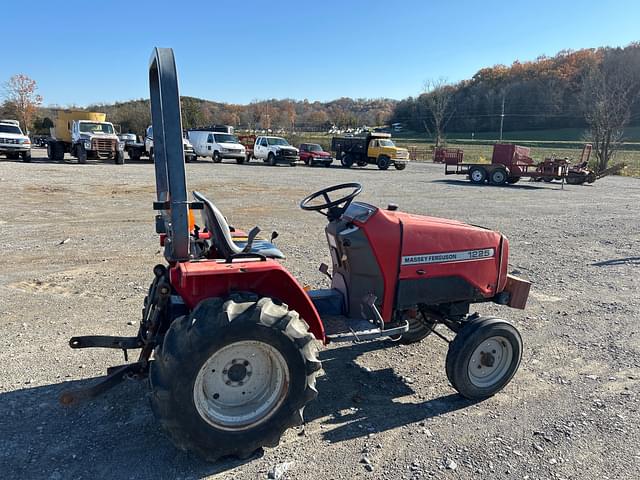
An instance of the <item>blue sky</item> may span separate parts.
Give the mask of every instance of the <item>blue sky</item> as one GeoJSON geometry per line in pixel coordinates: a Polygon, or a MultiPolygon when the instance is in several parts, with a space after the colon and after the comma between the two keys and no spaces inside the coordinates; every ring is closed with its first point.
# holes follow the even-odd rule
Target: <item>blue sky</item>
{"type": "Polygon", "coordinates": [[[0,83],[17,73],[24,73],[37,80],[45,104],[76,105],[148,97],[147,72],[149,56],[153,46],[171,47],[175,50],[180,78],[181,94],[225,102],[246,103],[254,99],[288,98],[328,101],[342,96],[404,98],[419,92],[425,79],[443,77],[455,81],[471,77],[481,67],[555,54],[560,50],[610,45],[619,47],[640,39],[640,0],[579,1],[442,1],[418,0],[266,1],[113,1],[40,0],[27,2],[2,2],[3,52],[0,62],[0,83]]]}

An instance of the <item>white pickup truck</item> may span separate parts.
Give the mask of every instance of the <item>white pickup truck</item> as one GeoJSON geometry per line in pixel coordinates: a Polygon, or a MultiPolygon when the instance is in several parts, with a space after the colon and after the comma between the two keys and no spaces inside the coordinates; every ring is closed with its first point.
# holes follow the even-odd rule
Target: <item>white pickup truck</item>
{"type": "Polygon", "coordinates": [[[295,166],[299,159],[299,153],[298,149],[290,145],[284,138],[271,136],[258,136],[255,141],[253,155],[256,159],[260,159],[264,162],[274,166],[278,163],[287,163],[292,166],[295,166]]]}
{"type": "MultiPolygon", "coordinates": [[[[139,160],[143,157],[148,157],[152,162],[154,161],[153,150],[153,127],[149,126],[146,130],[144,140],[142,143],[132,142],[127,143],[124,148],[131,160],[139,160]]],[[[187,163],[197,159],[191,142],[187,139],[183,137],[183,148],[185,160],[187,163]]]]}
{"type": "Polygon", "coordinates": [[[21,157],[24,163],[31,161],[31,142],[28,136],[23,133],[19,126],[19,122],[12,120],[0,120],[0,154],[4,154],[9,159],[15,160],[21,157]]]}

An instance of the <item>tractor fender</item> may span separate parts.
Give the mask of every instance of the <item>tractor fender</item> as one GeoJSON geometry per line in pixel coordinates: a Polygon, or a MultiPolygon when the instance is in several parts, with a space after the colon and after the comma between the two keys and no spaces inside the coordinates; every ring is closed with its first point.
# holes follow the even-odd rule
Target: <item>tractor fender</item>
{"type": "Polygon", "coordinates": [[[224,263],[214,261],[194,262],[178,262],[170,268],[170,284],[182,298],[186,306],[192,311],[201,301],[214,297],[225,298],[236,292],[250,292],[262,297],[269,297],[285,304],[300,315],[308,325],[316,339],[326,343],[325,333],[322,321],[313,303],[305,290],[291,274],[278,262],[271,259],[255,261],[224,263]]]}

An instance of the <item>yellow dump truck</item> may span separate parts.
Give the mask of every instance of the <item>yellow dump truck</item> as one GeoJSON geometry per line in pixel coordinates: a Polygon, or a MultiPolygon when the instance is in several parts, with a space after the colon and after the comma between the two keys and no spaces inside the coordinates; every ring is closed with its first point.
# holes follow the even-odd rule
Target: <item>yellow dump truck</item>
{"type": "Polygon", "coordinates": [[[63,161],[65,153],[69,153],[74,157],[78,159],[78,163],[86,163],[88,159],[92,158],[96,159],[103,158],[113,159],[116,164],[124,164],[124,144],[119,141],[113,124],[106,121],[106,114],[97,112],[91,112],[80,110],[62,110],[57,112],[53,127],[50,128],[51,138],[47,145],[47,155],[50,160],[63,161]]]}
{"type": "Polygon", "coordinates": [[[409,161],[409,153],[407,149],[396,146],[391,139],[391,135],[387,133],[371,132],[365,134],[360,136],[332,137],[332,150],[336,152],[336,159],[341,161],[342,166],[349,169],[354,163],[358,166],[364,166],[368,164],[376,164],[380,170],[386,170],[392,165],[398,170],[403,170],[409,161]]]}

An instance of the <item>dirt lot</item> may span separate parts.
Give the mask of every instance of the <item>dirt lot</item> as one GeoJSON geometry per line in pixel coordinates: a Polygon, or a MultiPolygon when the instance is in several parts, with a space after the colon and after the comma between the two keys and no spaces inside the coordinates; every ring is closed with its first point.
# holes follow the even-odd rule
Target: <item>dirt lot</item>
{"type": "Polygon", "coordinates": [[[288,461],[287,479],[408,478],[637,478],[640,471],[640,179],[608,177],[589,187],[523,183],[501,188],[472,186],[462,178],[444,178],[441,166],[414,164],[402,172],[368,169],[244,166],[206,162],[187,165],[190,187],[207,193],[235,225],[279,231],[278,244],[288,256],[286,265],[304,284],[325,284],[316,266],[329,259],[323,233],[324,217],[299,210],[296,203],[306,194],[329,184],[356,180],[364,183],[363,199],[382,206],[392,201],[414,213],[451,217],[502,231],[511,239],[510,269],[535,282],[527,311],[481,304],[477,311],[500,315],[515,322],[526,343],[522,366],[512,383],[499,395],[475,405],[460,398],[448,384],[444,372],[445,342],[434,337],[408,347],[383,342],[326,348],[322,354],[326,374],[319,380],[319,398],[305,410],[306,426],[286,433],[279,447],[245,461],[228,460],[212,465],[175,450],[158,426],[150,410],[145,382],[128,381],[100,398],[74,407],[62,407],[56,396],[68,385],[89,385],[111,365],[123,363],[120,351],[70,350],[67,338],[79,334],[134,334],[153,265],[163,260],[153,226],[154,181],[152,164],[52,164],[35,158],[33,164],[0,161],[0,240],[4,251],[0,280],[0,470],[2,478],[132,478],[265,478],[272,467],[288,461]],[[368,471],[362,457],[369,459],[373,471],[368,471]]]}

